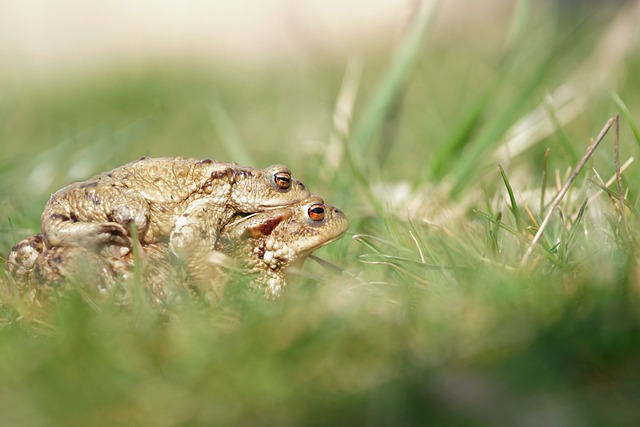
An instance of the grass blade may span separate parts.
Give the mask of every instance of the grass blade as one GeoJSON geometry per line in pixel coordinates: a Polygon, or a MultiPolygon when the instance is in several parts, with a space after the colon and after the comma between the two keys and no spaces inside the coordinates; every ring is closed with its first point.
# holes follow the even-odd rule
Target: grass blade
{"type": "Polygon", "coordinates": [[[620,109],[620,111],[627,122],[633,134],[637,144],[640,146],[640,130],[636,124],[631,113],[626,105],[616,92],[612,92],[611,95],[614,100],[620,109]]]}
{"type": "Polygon", "coordinates": [[[522,38],[530,13],[531,5],[529,0],[523,0],[518,2],[514,10],[506,42],[507,49],[493,78],[477,98],[461,121],[454,126],[454,131],[435,153],[428,169],[435,179],[441,179],[449,170],[451,165],[458,157],[461,150],[472,141],[471,137],[478,127],[487,110],[492,99],[502,86],[504,80],[514,67],[513,53],[518,51],[518,43],[522,38]]]}
{"type": "Polygon", "coordinates": [[[544,79],[558,52],[551,52],[545,58],[540,61],[538,66],[528,78],[520,87],[516,95],[506,108],[505,108],[491,120],[478,136],[468,144],[468,149],[461,157],[453,175],[453,183],[452,194],[457,195],[462,191],[464,186],[472,176],[478,170],[478,159],[482,158],[483,153],[487,152],[504,134],[510,127],[520,113],[523,105],[530,99],[531,95],[544,79]]]}
{"type": "Polygon", "coordinates": [[[522,230],[522,225],[518,206],[511,186],[504,170],[500,164],[499,166],[500,174],[507,190],[511,204],[510,209],[515,219],[516,223],[516,227],[519,232],[523,231],[522,230]]]}
{"type": "Polygon", "coordinates": [[[438,2],[422,2],[419,13],[412,23],[405,38],[401,43],[397,52],[376,91],[364,111],[354,130],[350,143],[359,154],[364,154],[371,144],[375,133],[379,130],[388,114],[393,107],[402,90],[404,84],[417,59],[425,39],[426,33],[430,29],[438,2]]]}

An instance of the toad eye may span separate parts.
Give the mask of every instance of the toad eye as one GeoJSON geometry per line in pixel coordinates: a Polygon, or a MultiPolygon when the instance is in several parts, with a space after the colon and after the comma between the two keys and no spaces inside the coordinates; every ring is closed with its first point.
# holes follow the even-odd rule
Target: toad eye
{"type": "Polygon", "coordinates": [[[274,175],[274,180],[276,184],[280,189],[285,190],[289,189],[289,188],[291,184],[291,174],[288,172],[282,171],[275,174],[274,175]]]}
{"type": "Polygon", "coordinates": [[[325,216],[325,210],[323,205],[319,204],[315,204],[311,206],[310,206],[308,210],[308,217],[314,221],[320,221],[324,220],[325,216]]]}

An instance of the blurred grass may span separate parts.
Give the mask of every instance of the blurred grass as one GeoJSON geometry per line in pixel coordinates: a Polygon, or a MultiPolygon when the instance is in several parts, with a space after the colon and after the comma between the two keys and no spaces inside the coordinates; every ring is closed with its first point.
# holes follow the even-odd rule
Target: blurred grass
{"type": "MultiPolygon", "coordinates": [[[[206,64],[152,64],[145,68],[117,70],[79,80],[2,86],[0,100],[0,254],[5,254],[16,241],[37,230],[41,208],[52,190],[141,156],[185,155],[268,165],[283,162],[316,193],[346,212],[352,224],[348,235],[317,253],[345,270],[335,275],[311,260],[281,300],[268,302],[237,284],[220,306],[210,307],[195,301],[161,311],[140,302],[129,307],[93,300],[79,290],[69,291],[50,306],[31,306],[6,295],[0,302],[0,425],[423,425],[637,425],[640,400],[640,272],[634,243],[630,248],[615,202],[615,185],[598,195],[597,173],[605,181],[613,175],[613,134],[608,135],[560,205],[531,260],[520,270],[519,263],[561,182],[611,115],[621,108],[621,161],[638,154],[637,129],[640,106],[640,54],[628,47],[620,64],[595,63],[586,78],[619,66],[614,79],[584,90],[588,100],[570,120],[547,98],[566,82],[582,82],[584,65],[615,20],[611,10],[577,25],[523,0],[511,20],[478,27],[464,37],[403,39],[395,56],[383,51],[367,56],[355,99],[353,132],[342,137],[342,159],[335,168],[327,168],[327,145],[345,62],[327,57],[302,67],[240,72],[206,64]],[[547,114],[532,126],[540,131],[527,148],[497,162],[496,151],[527,132],[516,125],[539,109],[547,114]],[[540,201],[543,171],[548,171],[545,200],[540,201]]],[[[639,168],[633,163],[622,175],[632,242],[638,241],[639,168]]],[[[420,30],[430,17],[413,22],[420,30]]]]}

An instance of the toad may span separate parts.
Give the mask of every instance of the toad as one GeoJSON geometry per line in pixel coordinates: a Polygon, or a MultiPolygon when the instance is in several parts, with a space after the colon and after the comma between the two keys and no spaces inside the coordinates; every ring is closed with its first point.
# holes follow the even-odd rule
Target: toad
{"type": "Polygon", "coordinates": [[[173,252],[183,255],[209,250],[214,247],[219,230],[235,213],[251,213],[270,208],[286,206],[309,197],[310,193],[304,185],[291,177],[291,171],[284,166],[274,165],[264,169],[257,169],[209,160],[186,159],[181,157],[171,158],[143,158],[82,182],[73,183],[54,193],[46,205],[41,217],[42,238],[46,248],[61,246],[116,250],[115,255],[126,255],[132,247],[131,230],[135,228],[140,243],[145,244],[168,241],[173,252]]]}
{"type": "Polygon", "coordinates": [[[330,205],[325,205],[322,198],[315,196],[290,206],[266,211],[243,217],[239,215],[222,229],[216,248],[217,250],[230,256],[240,262],[243,272],[249,274],[259,274],[251,285],[263,291],[267,298],[275,298],[281,295],[286,285],[285,274],[300,268],[305,259],[315,250],[336,240],[345,233],[349,225],[347,218],[340,210],[330,205]]]}
{"type": "MultiPolygon", "coordinates": [[[[274,298],[281,295],[286,285],[285,274],[300,266],[312,251],[337,239],[346,231],[348,224],[346,216],[333,206],[325,205],[320,197],[311,197],[293,205],[269,210],[247,216],[237,215],[222,229],[214,251],[200,258],[201,263],[210,264],[203,271],[216,272],[206,280],[197,280],[188,287],[197,292],[204,293],[209,301],[219,299],[224,291],[226,279],[222,265],[228,266],[227,257],[232,258],[243,273],[259,275],[252,283],[253,287],[263,291],[267,298],[274,298]]],[[[132,252],[120,258],[100,256],[89,248],[64,246],[45,249],[41,236],[35,235],[22,241],[14,247],[7,258],[5,269],[16,282],[19,290],[35,295],[45,294],[65,281],[89,275],[91,283],[97,283],[98,290],[112,289],[115,282],[132,275],[134,267],[132,252]]],[[[170,287],[183,278],[167,243],[155,243],[141,247],[142,279],[155,302],[163,302],[176,293],[170,287]]],[[[194,282],[190,277],[185,280],[194,282]]]]}

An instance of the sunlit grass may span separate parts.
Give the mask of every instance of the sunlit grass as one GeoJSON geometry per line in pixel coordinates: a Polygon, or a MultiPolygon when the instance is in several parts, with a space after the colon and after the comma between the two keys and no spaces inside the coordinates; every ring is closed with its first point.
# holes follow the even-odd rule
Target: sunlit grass
{"type": "Polygon", "coordinates": [[[592,61],[617,18],[558,32],[540,23],[527,2],[522,2],[511,23],[504,23],[504,45],[487,47],[488,59],[481,64],[465,64],[465,47],[423,37],[429,15],[417,15],[395,53],[369,59],[331,62],[320,70],[276,70],[245,76],[199,66],[156,65],[135,73],[124,70],[78,82],[59,82],[68,90],[43,87],[6,92],[0,137],[10,144],[0,161],[0,253],[5,254],[16,241],[37,231],[41,209],[51,190],[144,155],[186,155],[230,161],[285,164],[316,193],[346,212],[352,225],[346,236],[316,253],[338,270],[310,260],[279,301],[265,301],[236,277],[225,299],[215,307],[190,299],[158,309],[141,298],[129,305],[87,294],[80,285],[44,305],[30,304],[11,294],[0,299],[0,425],[577,425],[634,425],[640,400],[640,294],[637,257],[639,174],[635,160],[621,169],[627,231],[618,204],[613,130],[608,133],[563,197],[527,261],[521,262],[562,184],[610,117],[620,110],[620,164],[637,155],[640,59],[634,49],[627,49],[618,63],[592,61]],[[584,90],[562,92],[565,83],[598,81],[584,90]],[[620,66],[618,78],[604,82],[594,78],[620,66]],[[441,79],[443,75],[466,76],[469,93],[462,93],[459,78],[441,79]]]}

